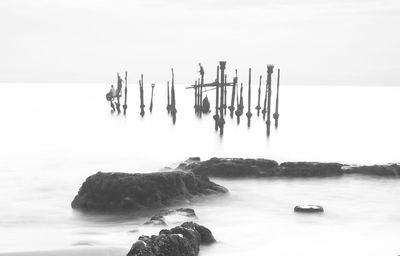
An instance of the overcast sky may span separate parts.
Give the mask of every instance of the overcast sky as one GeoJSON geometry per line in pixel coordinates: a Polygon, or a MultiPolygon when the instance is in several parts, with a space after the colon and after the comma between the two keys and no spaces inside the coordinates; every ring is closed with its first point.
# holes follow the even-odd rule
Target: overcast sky
{"type": "Polygon", "coordinates": [[[247,68],[252,67],[255,75],[266,75],[266,64],[274,64],[282,69],[282,79],[285,84],[316,85],[400,85],[400,0],[394,0],[245,0],[51,0],[0,0],[0,82],[63,82],[114,83],[116,71],[128,70],[131,79],[137,80],[140,73],[144,73],[146,82],[164,82],[170,78],[170,68],[174,66],[177,82],[182,83],[192,82],[197,75],[198,61],[204,64],[207,80],[213,80],[216,74],[216,65],[219,60],[226,60],[230,76],[237,67],[241,77],[246,76],[247,68]]]}

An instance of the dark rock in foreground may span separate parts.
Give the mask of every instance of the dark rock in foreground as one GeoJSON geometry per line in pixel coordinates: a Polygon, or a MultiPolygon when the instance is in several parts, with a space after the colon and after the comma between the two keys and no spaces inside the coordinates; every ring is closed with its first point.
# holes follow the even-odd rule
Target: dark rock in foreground
{"type": "Polygon", "coordinates": [[[392,164],[388,165],[382,165],[362,166],[350,166],[345,168],[345,172],[351,174],[361,174],[366,175],[381,176],[396,177],[400,177],[400,165],[398,164],[392,164]]]}
{"type": "Polygon", "coordinates": [[[211,158],[210,160],[199,162],[195,162],[185,166],[185,170],[190,170],[197,175],[203,175],[217,177],[248,177],[271,176],[276,176],[276,168],[278,167],[278,163],[274,160],[262,159],[252,159],[230,158],[211,158]]]}
{"type": "Polygon", "coordinates": [[[185,222],[180,226],[167,230],[165,229],[160,231],[158,236],[155,235],[151,236],[141,236],[138,241],[133,244],[127,255],[128,256],[198,256],[200,244],[209,244],[215,242],[213,235],[209,229],[196,223],[190,222],[185,222]]]}
{"type": "Polygon", "coordinates": [[[179,220],[181,223],[188,220],[189,219],[197,219],[197,217],[194,210],[190,208],[180,208],[175,210],[167,209],[163,209],[159,211],[159,213],[151,217],[150,220],[143,224],[148,225],[160,225],[167,226],[166,216],[170,216],[175,215],[175,217],[181,217],[179,220]]]}
{"type": "Polygon", "coordinates": [[[81,187],[78,194],[71,203],[72,208],[114,211],[119,210],[133,210],[147,208],[158,208],[189,200],[198,195],[206,195],[226,193],[227,189],[210,181],[206,176],[198,176],[190,172],[174,171],[172,172],[162,172],[143,174],[138,173],[134,174],[124,173],[107,173],[99,172],[87,178],[81,187]]]}
{"type": "Polygon", "coordinates": [[[190,170],[197,175],[204,175],[212,177],[232,177],[230,178],[239,177],[322,177],[343,175],[342,164],[336,163],[299,162],[286,162],[278,165],[277,161],[265,159],[252,159],[230,158],[211,158],[210,160],[199,162],[193,162],[189,164],[181,164],[179,168],[186,170],[190,170]]]}

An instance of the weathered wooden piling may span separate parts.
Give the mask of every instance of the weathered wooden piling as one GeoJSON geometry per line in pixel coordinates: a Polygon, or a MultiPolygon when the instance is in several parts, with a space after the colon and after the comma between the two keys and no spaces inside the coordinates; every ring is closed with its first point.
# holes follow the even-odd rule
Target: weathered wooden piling
{"type": "Polygon", "coordinates": [[[197,80],[195,80],[194,91],[195,97],[195,101],[194,105],[195,113],[199,112],[198,111],[199,104],[198,103],[199,99],[198,94],[198,87],[197,80]]]}
{"type": "Polygon", "coordinates": [[[227,103],[227,85],[226,87],[227,81],[227,76],[225,73],[224,80],[224,102],[223,107],[224,111],[224,115],[226,115],[227,103]]]}
{"type": "Polygon", "coordinates": [[[235,109],[235,93],[237,82],[237,68],[235,71],[236,74],[234,79],[233,80],[232,92],[231,99],[231,104],[228,108],[230,111],[230,117],[233,118],[233,114],[235,109]]]}
{"type": "Polygon", "coordinates": [[[224,72],[225,72],[226,61],[220,61],[221,79],[221,99],[220,112],[219,125],[220,131],[220,135],[223,135],[225,121],[223,115],[224,117],[224,104],[225,86],[225,77],[226,77],[224,72]]]}
{"type": "Polygon", "coordinates": [[[143,74],[141,74],[141,78],[139,82],[140,90],[140,108],[141,110],[140,115],[143,117],[145,113],[144,108],[145,108],[144,101],[144,91],[143,84],[144,86],[143,79],[143,74]]]}
{"type": "Polygon", "coordinates": [[[271,120],[270,122],[271,104],[271,96],[272,92],[271,87],[271,78],[273,71],[274,66],[272,65],[268,65],[267,68],[267,77],[268,95],[268,101],[267,118],[266,124],[267,126],[267,136],[271,135],[270,134],[270,126],[271,120]]]}
{"type": "Polygon", "coordinates": [[[255,109],[257,110],[257,117],[259,117],[261,107],[260,104],[261,90],[262,76],[260,75],[259,87],[258,92],[258,103],[255,109]]]}
{"type": "Polygon", "coordinates": [[[110,100],[110,107],[112,108],[111,112],[112,114],[116,111],[115,106],[112,100],[110,100]]]}
{"type": "Polygon", "coordinates": [[[264,101],[262,113],[263,115],[263,120],[265,120],[265,117],[267,112],[267,108],[266,105],[267,107],[268,91],[268,83],[266,80],[266,87],[264,101]]]}
{"type": "Polygon", "coordinates": [[[235,113],[237,117],[237,122],[239,125],[240,121],[240,117],[243,113],[244,106],[243,105],[243,83],[241,83],[240,91],[240,95],[238,100],[236,101],[238,102],[237,109],[235,112],[235,113]]]}
{"type": "Polygon", "coordinates": [[[117,90],[116,92],[117,96],[116,94],[117,99],[116,108],[119,115],[121,112],[120,105],[121,107],[120,103],[120,99],[122,87],[122,80],[119,75],[119,73],[117,73],[117,90]]]}
{"type": "Polygon", "coordinates": [[[202,63],[199,63],[200,69],[199,74],[200,72],[200,88],[199,86],[200,92],[200,116],[203,111],[204,113],[203,104],[203,93],[204,77],[204,73],[205,75],[204,69],[201,64],[202,63]]]}
{"type": "Polygon", "coordinates": [[[249,68],[249,72],[248,89],[248,113],[247,111],[246,115],[248,119],[248,126],[250,126],[250,120],[252,116],[251,109],[251,68],[249,68]]]}
{"type": "Polygon", "coordinates": [[[153,95],[155,84],[153,84],[155,83],[151,84],[152,89],[151,93],[151,97],[150,108],[149,106],[150,113],[152,113],[153,105],[153,95]]]}
{"type": "Polygon", "coordinates": [[[127,70],[125,73],[125,84],[124,97],[124,101],[123,110],[124,110],[123,114],[126,115],[127,105],[127,70]]]}
{"type": "Polygon", "coordinates": [[[166,108],[169,115],[171,109],[170,100],[170,92],[169,85],[169,81],[167,81],[167,104],[166,108]]]}
{"type": "Polygon", "coordinates": [[[218,107],[219,109],[219,68],[221,67],[217,66],[217,72],[216,89],[216,98],[215,111],[215,115],[213,117],[215,121],[215,128],[216,132],[218,130],[219,120],[218,107]]]}
{"type": "Polygon", "coordinates": [[[171,113],[175,119],[175,117],[177,112],[176,105],[176,100],[174,84],[174,71],[172,67],[171,69],[172,74],[171,89],[171,113]]]}
{"type": "Polygon", "coordinates": [[[273,115],[274,121],[275,119],[275,128],[279,127],[278,126],[279,112],[278,108],[279,106],[279,93],[280,77],[280,69],[278,69],[277,84],[276,102],[275,109],[275,113],[273,115]]]}

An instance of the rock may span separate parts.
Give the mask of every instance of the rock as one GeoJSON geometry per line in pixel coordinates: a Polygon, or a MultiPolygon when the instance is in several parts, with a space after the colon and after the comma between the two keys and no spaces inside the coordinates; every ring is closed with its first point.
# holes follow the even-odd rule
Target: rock
{"type": "Polygon", "coordinates": [[[277,176],[288,177],[320,177],[339,176],[344,174],[343,168],[342,170],[343,165],[338,163],[329,163],[307,162],[285,162],[280,164],[278,169],[277,176]]]}
{"type": "Polygon", "coordinates": [[[278,165],[277,161],[265,159],[252,159],[230,158],[212,158],[209,160],[200,162],[196,162],[186,166],[186,170],[190,170],[197,175],[203,175],[215,177],[227,177],[231,178],[238,177],[319,177],[326,177],[343,175],[342,164],[336,163],[301,162],[286,162],[278,165]]]}
{"type": "Polygon", "coordinates": [[[192,168],[194,168],[192,167],[196,165],[195,164],[201,161],[200,157],[189,157],[188,159],[183,162],[181,162],[177,168],[177,169],[182,170],[188,170],[192,168]]]}
{"type": "Polygon", "coordinates": [[[386,165],[382,165],[362,166],[350,166],[345,168],[345,172],[351,174],[359,174],[368,175],[379,176],[396,177],[400,177],[400,165],[398,164],[390,164],[386,165]]]}
{"type": "Polygon", "coordinates": [[[295,212],[306,213],[320,213],[324,212],[324,210],[322,206],[314,205],[298,205],[300,206],[296,206],[294,209],[295,212]]]}
{"type": "MultiPolygon", "coordinates": [[[[187,224],[185,223],[180,226],[178,226],[169,230],[164,229],[160,231],[158,236],[141,236],[132,246],[127,256],[196,256],[199,254],[200,244],[207,244],[201,239],[203,239],[202,235],[197,230],[208,230],[207,228],[197,224],[187,224]]],[[[211,231],[210,233],[212,237],[211,231]]]]}
{"type": "Polygon", "coordinates": [[[167,219],[168,219],[170,223],[172,219],[174,223],[182,223],[188,220],[189,219],[197,219],[197,217],[194,210],[190,208],[180,208],[175,210],[167,209],[163,209],[159,211],[159,213],[151,217],[150,220],[145,223],[145,225],[150,225],[148,224],[156,225],[160,225],[167,226],[167,219]]]}
{"type": "Polygon", "coordinates": [[[211,158],[210,160],[199,162],[194,163],[186,167],[197,175],[203,175],[215,177],[249,177],[270,176],[274,176],[278,165],[277,161],[265,159],[252,159],[230,158],[211,158]]]}
{"type": "Polygon", "coordinates": [[[143,224],[148,225],[158,225],[167,226],[167,224],[163,215],[158,214],[153,216],[152,216],[149,221],[148,221],[143,224]]]}
{"type": "Polygon", "coordinates": [[[186,222],[181,225],[181,226],[187,228],[189,228],[195,230],[200,234],[201,242],[203,244],[210,244],[216,242],[216,241],[214,237],[209,229],[196,223],[192,222],[186,222]]]}
{"type": "Polygon", "coordinates": [[[137,210],[147,208],[159,208],[193,199],[194,196],[227,193],[227,189],[210,181],[207,177],[202,176],[198,176],[190,172],[176,171],[171,172],[160,172],[144,174],[114,173],[107,173],[99,172],[87,178],[81,187],[77,195],[72,201],[71,206],[78,209],[111,211],[126,210],[137,210]]]}

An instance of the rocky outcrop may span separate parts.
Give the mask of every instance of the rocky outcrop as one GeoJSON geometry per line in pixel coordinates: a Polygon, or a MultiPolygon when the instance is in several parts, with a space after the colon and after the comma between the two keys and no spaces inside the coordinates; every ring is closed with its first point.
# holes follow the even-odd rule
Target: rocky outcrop
{"type": "Polygon", "coordinates": [[[197,219],[197,217],[194,210],[190,208],[180,208],[175,210],[169,209],[163,209],[159,211],[159,213],[151,217],[150,220],[144,223],[146,225],[160,225],[167,226],[167,225],[169,221],[166,221],[172,218],[174,221],[174,223],[179,222],[177,223],[182,223],[191,219],[197,219]]]}
{"type": "Polygon", "coordinates": [[[174,171],[170,172],[162,172],[143,174],[137,173],[133,174],[125,173],[107,173],[99,172],[87,178],[81,187],[77,195],[71,203],[72,208],[84,209],[114,211],[123,210],[134,210],[146,208],[160,208],[193,199],[196,196],[227,193],[227,189],[210,181],[207,177],[196,175],[190,172],[174,171]]]}
{"type": "Polygon", "coordinates": [[[192,162],[186,165],[186,161],[178,167],[185,170],[189,170],[198,175],[204,175],[212,177],[227,177],[231,178],[242,177],[319,177],[338,176],[344,174],[342,168],[343,164],[336,163],[300,162],[286,162],[279,165],[276,161],[267,159],[252,159],[230,158],[211,158],[210,160],[199,162],[192,162]]]}
{"type": "Polygon", "coordinates": [[[391,164],[387,165],[381,165],[361,166],[350,166],[343,169],[345,169],[345,173],[354,174],[372,175],[375,176],[396,177],[400,177],[400,165],[398,164],[391,164]]]}
{"type": "Polygon", "coordinates": [[[278,163],[274,160],[262,159],[252,159],[230,158],[211,158],[210,160],[199,162],[194,162],[185,166],[183,169],[190,170],[197,175],[203,175],[215,177],[229,177],[233,178],[238,177],[248,177],[271,176],[276,176],[276,168],[278,167],[278,163]]]}
{"type": "Polygon", "coordinates": [[[196,223],[190,222],[186,222],[181,225],[169,230],[164,229],[159,232],[159,235],[147,236],[143,236],[139,237],[138,241],[133,244],[127,256],[195,256],[199,254],[200,246],[202,244],[209,244],[216,241],[209,229],[196,223]]]}
{"type": "Polygon", "coordinates": [[[308,162],[285,162],[280,164],[276,174],[277,176],[286,177],[320,177],[339,176],[344,174],[344,171],[342,169],[343,165],[338,163],[330,163],[308,162]]]}

